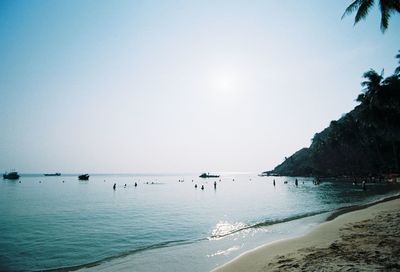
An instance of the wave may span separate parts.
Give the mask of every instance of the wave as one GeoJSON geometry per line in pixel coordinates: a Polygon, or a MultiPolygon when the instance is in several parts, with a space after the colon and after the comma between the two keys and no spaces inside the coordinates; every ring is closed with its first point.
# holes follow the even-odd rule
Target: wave
{"type": "MultiPolygon", "coordinates": [[[[219,239],[247,229],[259,228],[292,221],[308,217],[326,213],[329,213],[325,220],[330,221],[343,214],[354,211],[367,208],[371,206],[389,201],[400,198],[400,194],[397,192],[390,195],[386,195],[378,199],[364,203],[356,204],[340,207],[336,209],[332,210],[323,210],[312,212],[300,214],[285,218],[281,219],[273,220],[268,220],[251,225],[247,225],[241,228],[236,228],[229,232],[215,235],[211,235],[208,239],[219,239]]],[[[237,223],[236,226],[242,223],[237,223]]]]}
{"type": "Polygon", "coordinates": [[[227,236],[246,230],[255,228],[259,228],[267,226],[291,221],[319,214],[326,212],[327,211],[321,211],[317,212],[311,213],[306,213],[282,219],[273,220],[265,221],[250,225],[247,225],[243,223],[239,223],[231,224],[226,222],[222,222],[218,223],[216,227],[212,232],[211,236],[206,238],[202,238],[189,240],[179,240],[167,241],[145,246],[100,259],[95,261],[77,265],[67,266],[55,268],[45,269],[40,269],[35,271],[55,272],[74,271],[87,268],[91,268],[113,260],[125,257],[131,255],[139,253],[144,251],[163,248],[191,244],[202,241],[207,240],[220,239],[227,236]]]}
{"type": "Polygon", "coordinates": [[[331,214],[327,217],[326,221],[330,221],[343,214],[350,212],[367,208],[374,205],[382,203],[400,198],[400,194],[399,193],[395,193],[395,194],[390,195],[383,197],[382,197],[371,202],[361,204],[351,205],[343,207],[337,209],[331,214]]]}
{"type": "Polygon", "coordinates": [[[55,268],[45,269],[40,269],[35,271],[54,272],[74,271],[87,268],[91,268],[113,260],[125,257],[145,251],[150,250],[171,247],[175,246],[192,244],[198,242],[206,240],[216,240],[221,239],[227,236],[246,230],[260,228],[272,225],[283,223],[308,217],[328,212],[327,210],[315,211],[317,212],[304,213],[281,219],[268,220],[250,225],[245,224],[240,222],[232,224],[227,222],[219,222],[214,229],[209,237],[189,240],[179,240],[167,241],[145,246],[100,259],[95,261],[82,264],[55,268]]]}
{"type": "Polygon", "coordinates": [[[83,264],[56,268],[35,270],[37,271],[50,272],[55,272],[74,271],[87,268],[91,268],[112,260],[121,258],[141,252],[154,249],[169,247],[181,245],[191,244],[206,239],[200,239],[196,240],[178,240],[162,242],[142,247],[128,251],[123,252],[123,253],[111,256],[95,261],[83,264]]]}
{"type": "Polygon", "coordinates": [[[319,211],[311,212],[294,215],[289,217],[280,219],[268,220],[249,225],[240,222],[238,223],[230,224],[226,222],[221,222],[217,224],[210,237],[207,238],[210,240],[214,240],[219,239],[245,230],[265,227],[277,224],[284,223],[304,218],[330,212],[330,210],[321,210],[319,211]]]}
{"type": "Polygon", "coordinates": [[[212,240],[219,239],[245,230],[265,227],[277,224],[284,223],[304,218],[326,213],[331,213],[327,215],[325,220],[330,221],[342,214],[353,211],[366,208],[373,205],[400,198],[400,195],[397,191],[396,193],[384,196],[380,198],[366,203],[354,204],[347,206],[337,208],[333,210],[322,210],[311,212],[303,213],[280,219],[268,220],[249,225],[240,222],[232,224],[226,222],[222,222],[218,223],[212,232],[212,235],[207,239],[212,240]]]}
{"type": "Polygon", "coordinates": [[[216,226],[212,232],[212,235],[207,239],[212,240],[217,240],[236,233],[251,229],[261,228],[269,226],[288,222],[317,215],[323,214],[327,213],[325,221],[330,221],[341,215],[345,213],[370,207],[371,206],[388,201],[400,198],[400,194],[397,192],[395,193],[386,195],[374,200],[368,199],[366,203],[357,203],[347,206],[340,207],[335,209],[322,210],[294,215],[286,218],[272,220],[268,220],[249,225],[240,222],[231,224],[227,222],[219,222],[216,226]]]}

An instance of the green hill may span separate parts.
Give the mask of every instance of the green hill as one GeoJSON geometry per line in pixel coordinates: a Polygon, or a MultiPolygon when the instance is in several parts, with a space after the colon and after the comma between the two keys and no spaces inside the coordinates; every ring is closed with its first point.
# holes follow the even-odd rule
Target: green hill
{"type": "Polygon", "coordinates": [[[329,127],[314,135],[310,147],[299,150],[271,171],[263,172],[269,174],[292,176],[327,176],[331,177],[357,175],[377,175],[393,173],[400,173],[400,74],[397,73],[383,80],[383,76],[378,74],[373,69],[364,74],[365,81],[361,85],[365,87],[364,91],[356,100],[362,103],[338,120],[331,122],[329,127]]]}

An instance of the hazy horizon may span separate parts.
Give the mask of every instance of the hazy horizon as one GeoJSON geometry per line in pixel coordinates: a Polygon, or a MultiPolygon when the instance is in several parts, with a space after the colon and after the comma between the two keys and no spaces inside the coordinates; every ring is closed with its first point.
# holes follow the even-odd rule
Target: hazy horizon
{"type": "Polygon", "coordinates": [[[313,135],[358,105],[354,100],[361,91],[362,74],[372,68],[379,72],[383,69],[388,77],[398,64],[394,57],[400,48],[400,18],[392,15],[387,33],[380,33],[378,8],[374,7],[367,19],[353,27],[354,15],[341,19],[342,14],[351,1],[310,1],[306,4],[294,1],[1,1],[0,6],[0,95],[0,172],[15,169],[23,173],[59,172],[64,173],[138,173],[259,172],[271,169],[301,148],[309,146],[313,135]]]}

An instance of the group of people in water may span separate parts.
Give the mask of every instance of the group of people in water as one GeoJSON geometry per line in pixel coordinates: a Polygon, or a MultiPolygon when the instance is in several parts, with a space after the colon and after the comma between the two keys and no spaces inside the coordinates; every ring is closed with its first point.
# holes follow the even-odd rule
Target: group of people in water
{"type": "MultiPolygon", "coordinates": [[[[115,192],[116,188],[116,183],[114,183],[113,185],[113,189],[115,192]]],[[[134,184],[134,187],[137,187],[138,186],[136,181],[134,184]]],[[[127,184],[125,184],[124,187],[125,189],[127,186],[127,184]]]]}
{"type": "MultiPolygon", "coordinates": [[[[295,182],[295,186],[298,187],[298,180],[296,177],[295,182]]],[[[273,186],[275,187],[276,186],[276,182],[274,178],[273,180],[273,186]]],[[[284,181],[284,184],[288,184],[288,181],[284,181]]],[[[304,180],[302,183],[304,184],[304,180]]]]}
{"type": "MultiPolygon", "coordinates": [[[[315,177],[317,178],[313,179],[313,183],[314,185],[318,185],[322,182],[321,181],[319,177],[315,177]]],[[[362,188],[365,192],[366,189],[366,180],[362,181],[362,188]]],[[[297,177],[294,182],[294,183],[297,188],[299,183],[297,177]]],[[[217,187],[217,182],[215,181],[214,180],[213,186],[215,191],[217,187]]],[[[273,180],[273,184],[274,188],[276,186],[276,182],[274,178],[273,180]]],[[[357,179],[354,179],[353,185],[357,185],[357,179]]],[[[116,190],[116,183],[114,183],[113,186],[113,190],[116,190]]],[[[203,190],[205,189],[204,185],[201,185],[200,189],[203,190]]],[[[138,186],[137,182],[135,182],[133,187],[137,187],[138,186]]],[[[196,185],[195,183],[194,188],[197,189],[198,187],[197,183],[196,185]]],[[[289,181],[284,181],[284,184],[287,184],[288,182],[289,181]]],[[[184,180],[179,180],[179,182],[184,182],[184,180]]],[[[125,184],[124,187],[125,189],[127,186],[127,184],[125,184]]],[[[155,184],[153,181],[151,184],[155,184]]],[[[145,183],[148,184],[149,184],[149,182],[145,183]]],[[[302,183],[304,184],[304,180],[302,183]]],[[[221,181],[221,180],[222,179],[218,180],[221,181]]],[[[234,179],[233,180],[234,182],[234,179]]],[[[193,180],[192,181],[193,183],[193,180]]]]}
{"type": "MultiPolygon", "coordinates": [[[[117,185],[115,182],[113,185],[113,190],[116,190],[117,185]]],[[[214,181],[214,188],[215,190],[217,186],[217,182],[215,181],[214,181]]],[[[134,185],[134,187],[137,187],[138,186],[137,182],[135,182],[134,185]]],[[[150,182],[152,183],[147,182],[145,183],[148,184],[157,184],[153,182],[150,182]]],[[[201,188],[201,190],[204,190],[205,189],[204,185],[202,185],[201,188]]],[[[179,183],[184,182],[184,180],[178,180],[179,183]]],[[[128,187],[127,186],[127,184],[124,184],[124,188],[128,187]]],[[[198,186],[196,183],[194,187],[197,188],[198,186]]],[[[192,181],[193,183],[193,180],[192,181]]]]}
{"type": "MultiPolygon", "coordinates": [[[[215,180],[214,182],[214,187],[215,191],[217,187],[217,183],[215,180]]],[[[205,189],[204,185],[202,185],[200,189],[203,190],[205,189]]],[[[196,190],[198,187],[198,186],[196,183],[194,187],[196,190]]]]}
{"type": "MultiPolygon", "coordinates": [[[[320,185],[321,181],[319,177],[315,177],[317,178],[313,179],[313,184],[316,185],[320,185]]],[[[366,190],[366,182],[364,179],[362,182],[362,188],[365,192],[366,190]]],[[[353,185],[358,185],[357,180],[358,179],[354,178],[353,185]]],[[[294,184],[295,182],[295,186],[298,187],[298,180],[296,177],[294,184]]],[[[273,185],[275,188],[276,184],[275,179],[273,179],[273,185]]],[[[289,181],[284,181],[284,184],[287,184],[288,182],[289,181]]],[[[302,183],[304,184],[304,180],[302,183]]]]}
{"type": "MultiPolygon", "coordinates": [[[[113,189],[115,192],[117,185],[115,182],[113,185],[113,189]]],[[[217,187],[217,183],[218,182],[214,181],[214,189],[218,188],[217,187]]],[[[204,185],[201,185],[201,190],[204,190],[205,189],[204,185]]],[[[134,185],[134,187],[137,187],[138,186],[137,182],[135,182],[134,185]]],[[[194,187],[197,189],[198,185],[196,183],[194,187]]],[[[127,186],[127,184],[124,184],[124,188],[128,187],[127,186]]],[[[179,180],[178,182],[184,182],[183,180],[179,180]]],[[[146,182],[146,184],[150,184],[149,182],[146,182]]],[[[151,184],[155,184],[154,182],[151,182],[151,184]]],[[[193,180],[192,181],[193,183],[193,180]]]]}
{"type": "MultiPolygon", "coordinates": [[[[313,180],[313,184],[318,185],[320,184],[320,181],[318,177],[317,179],[313,180]]],[[[217,187],[217,182],[215,181],[214,180],[213,186],[215,191],[217,187]]],[[[298,184],[298,180],[296,177],[295,181],[295,185],[297,188],[298,184]]],[[[274,178],[273,180],[273,185],[275,188],[276,184],[276,182],[274,178]]],[[[113,186],[113,190],[116,190],[116,183],[114,183],[113,186]]],[[[200,189],[203,190],[205,189],[204,185],[201,185],[200,189]]],[[[135,182],[134,185],[134,187],[138,187],[137,182],[135,182]]],[[[196,189],[199,187],[197,186],[199,185],[195,184],[194,187],[196,189]]],[[[179,183],[184,182],[184,180],[178,180],[179,183]]],[[[288,182],[289,181],[284,181],[284,184],[287,184],[288,182]]],[[[363,184],[363,188],[365,188],[365,181],[363,184]]],[[[127,184],[125,184],[124,187],[125,189],[127,186],[127,184]]],[[[146,184],[150,184],[149,182],[146,182],[146,184]]],[[[151,182],[151,184],[155,184],[154,182],[151,182]]],[[[221,180],[222,179],[218,180],[221,181],[221,180]]],[[[303,183],[304,185],[304,180],[303,183]]],[[[234,179],[233,180],[234,182],[234,179]]],[[[251,179],[250,180],[251,182],[251,179]]],[[[192,181],[193,183],[193,180],[192,181]]]]}

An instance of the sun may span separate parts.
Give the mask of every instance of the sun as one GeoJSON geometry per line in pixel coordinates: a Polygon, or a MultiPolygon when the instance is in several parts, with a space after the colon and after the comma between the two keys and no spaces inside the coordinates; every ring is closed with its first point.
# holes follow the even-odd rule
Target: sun
{"type": "Polygon", "coordinates": [[[245,84],[246,73],[243,73],[242,69],[240,69],[238,65],[229,65],[216,65],[208,71],[208,89],[212,94],[213,97],[217,97],[223,99],[233,100],[237,97],[243,92],[245,84]]]}
{"type": "Polygon", "coordinates": [[[218,76],[215,80],[215,87],[217,91],[224,93],[229,93],[234,91],[235,87],[235,80],[232,75],[225,74],[218,76]]]}

